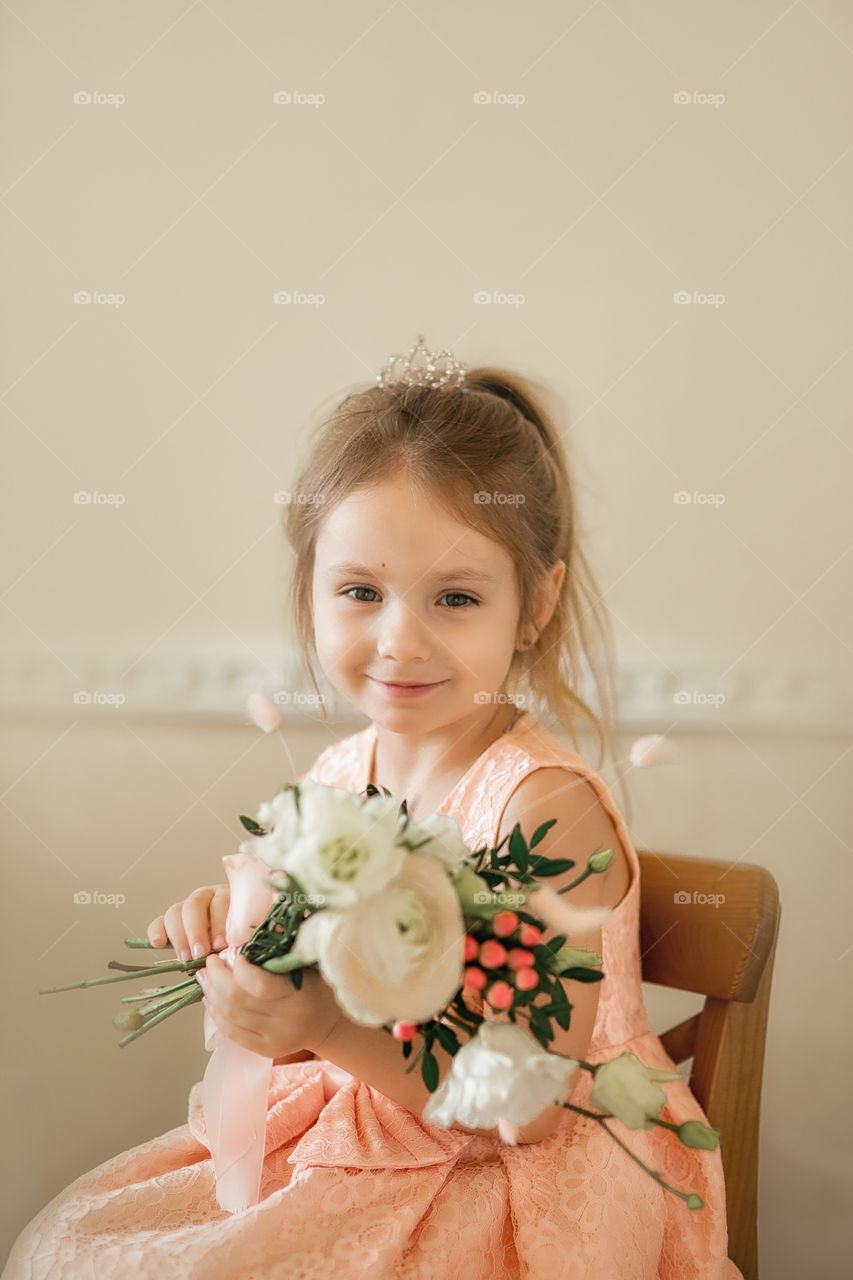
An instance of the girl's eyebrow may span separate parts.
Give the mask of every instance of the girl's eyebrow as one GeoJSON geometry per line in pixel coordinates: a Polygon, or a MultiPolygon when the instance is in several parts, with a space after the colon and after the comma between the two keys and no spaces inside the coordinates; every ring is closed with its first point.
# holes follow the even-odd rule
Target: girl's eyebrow
{"type": "MultiPolygon", "coordinates": [[[[448,580],[491,583],[495,580],[492,575],[484,571],[478,570],[470,566],[460,566],[446,570],[442,569],[431,575],[427,580],[431,581],[448,580]]],[[[378,574],[363,565],[353,562],[344,562],[329,567],[326,571],[326,576],[358,575],[379,578],[378,574]]]]}

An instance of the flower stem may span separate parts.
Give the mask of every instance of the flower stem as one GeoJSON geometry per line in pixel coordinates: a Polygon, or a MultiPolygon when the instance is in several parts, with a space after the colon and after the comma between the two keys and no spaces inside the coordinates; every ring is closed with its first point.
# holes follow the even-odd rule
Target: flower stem
{"type": "MultiPolygon", "coordinates": [[[[704,1202],[694,1193],[685,1193],[667,1183],[659,1172],[651,1169],[626,1145],[606,1123],[606,1119],[611,1117],[596,1113],[564,1101],[561,1106],[593,1120],[601,1126],[631,1158],[665,1189],[687,1202],[689,1207],[694,1208],[704,1207],[704,1202]]],[[[674,1127],[663,1122],[664,1127],[674,1127]]]]}
{"type": "Polygon", "coordinates": [[[119,1041],[119,1047],[123,1047],[146,1032],[152,1026],[170,1016],[181,1008],[203,999],[203,992],[196,982],[196,990],[188,992],[182,999],[171,1003],[169,1007],[147,1020],[142,1027],[129,1033],[119,1041]]]}
{"type": "Polygon", "coordinates": [[[176,972],[193,973],[207,962],[205,956],[185,963],[181,962],[144,969],[139,969],[118,975],[85,980],[81,982],[43,989],[39,989],[39,994],[47,994],[54,993],[123,981],[132,978],[138,978],[150,976],[158,976],[167,972],[176,972]]]}

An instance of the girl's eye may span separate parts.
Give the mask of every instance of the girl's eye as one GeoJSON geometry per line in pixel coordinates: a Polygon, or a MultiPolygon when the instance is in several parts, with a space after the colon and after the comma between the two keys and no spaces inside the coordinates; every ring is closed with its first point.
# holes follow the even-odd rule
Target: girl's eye
{"type": "MultiPolygon", "coordinates": [[[[466,593],[456,592],[447,592],[441,599],[453,598],[464,601],[462,605],[454,605],[449,607],[455,610],[466,607],[469,604],[479,605],[479,601],[466,593]]],[[[356,586],[345,590],[341,594],[355,600],[357,603],[372,603],[373,601],[354,596],[350,593],[357,592],[366,592],[371,593],[375,596],[377,594],[374,589],[364,586],[356,586]]]]}

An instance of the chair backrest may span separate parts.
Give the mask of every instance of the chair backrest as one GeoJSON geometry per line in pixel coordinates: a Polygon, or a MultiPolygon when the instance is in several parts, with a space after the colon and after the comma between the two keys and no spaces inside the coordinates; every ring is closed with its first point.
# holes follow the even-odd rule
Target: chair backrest
{"type": "Polygon", "coordinates": [[[659,1037],[676,1065],[693,1058],[689,1084],[712,1126],[721,1131],[720,1148],[726,1187],[729,1256],[747,1280],[758,1280],[757,1237],[758,1145],[762,1074],[771,983],[781,911],[777,882],[767,870],[754,864],[717,861],[662,852],[638,851],[641,867],[641,945],[643,981],[705,995],[703,1010],[659,1037]]]}

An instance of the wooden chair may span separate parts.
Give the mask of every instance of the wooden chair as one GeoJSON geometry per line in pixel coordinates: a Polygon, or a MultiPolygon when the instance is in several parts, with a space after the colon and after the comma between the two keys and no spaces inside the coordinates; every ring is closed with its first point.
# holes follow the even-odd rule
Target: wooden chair
{"type": "Polygon", "coordinates": [[[721,1131],[720,1148],[726,1187],[729,1256],[747,1280],[758,1280],[757,1231],[758,1147],[761,1087],[770,991],[781,910],[777,882],[767,870],[755,864],[734,864],[674,854],[638,850],[641,867],[641,944],[643,981],[705,995],[702,1011],[659,1036],[676,1065],[693,1058],[689,1084],[712,1126],[721,1131]]]}

